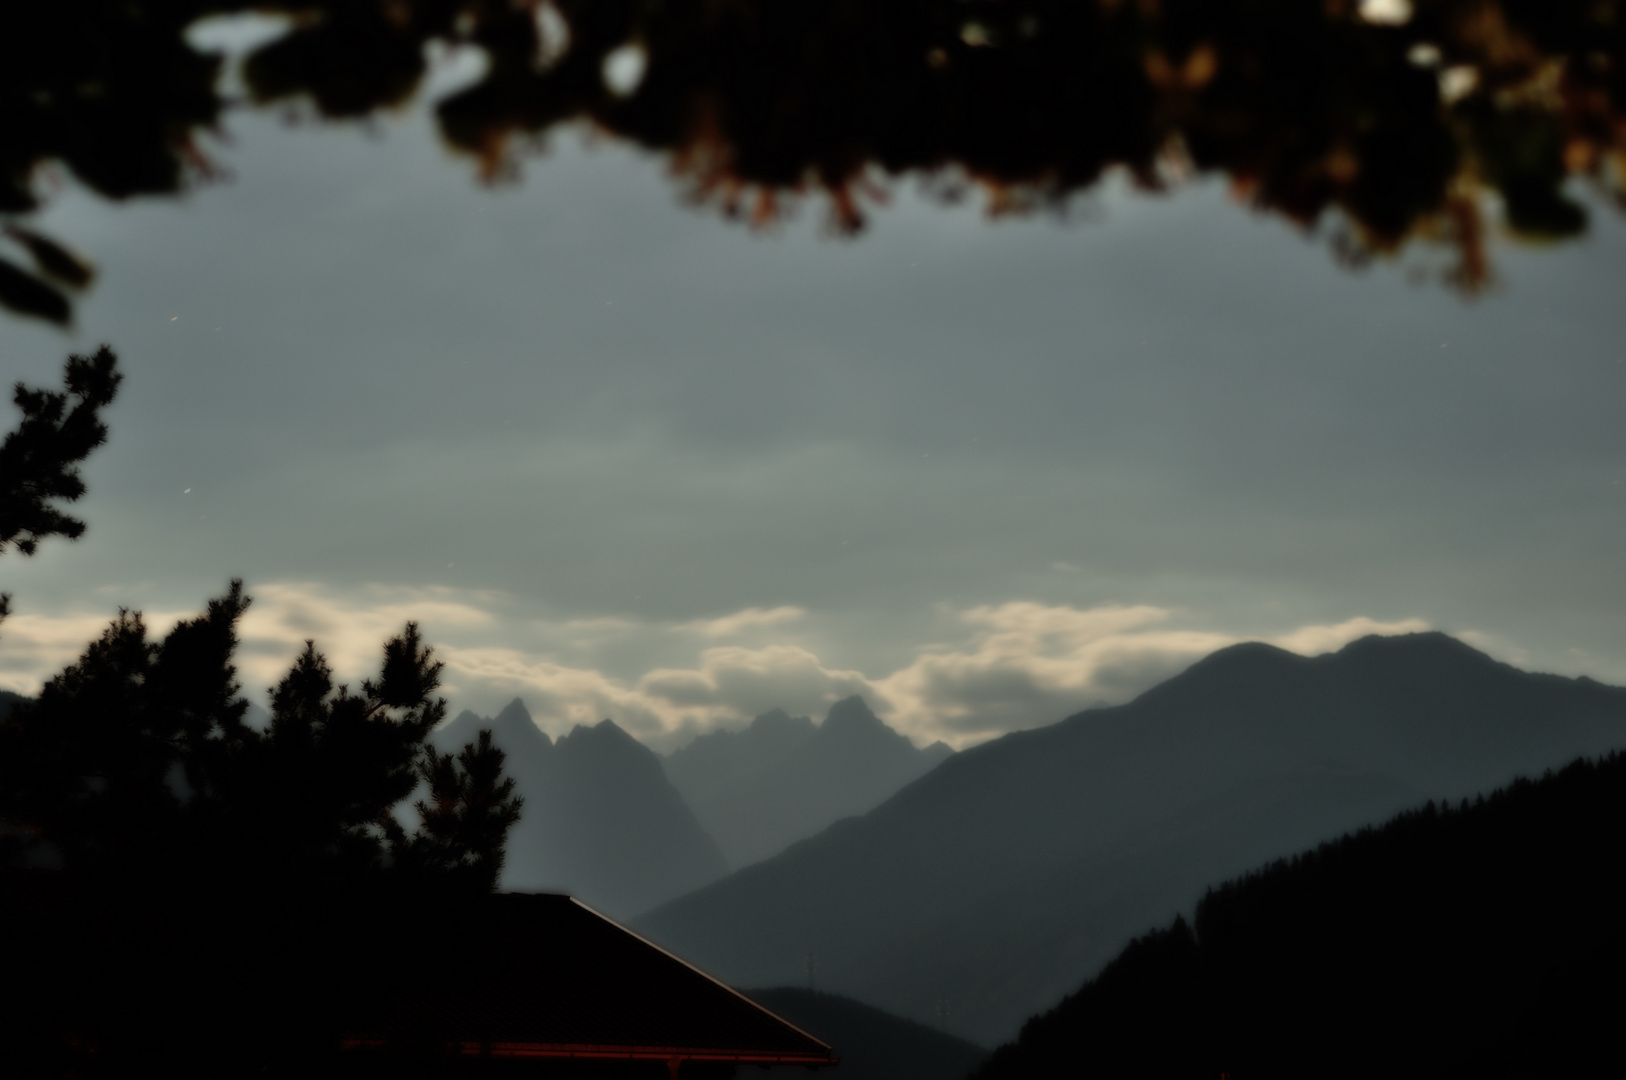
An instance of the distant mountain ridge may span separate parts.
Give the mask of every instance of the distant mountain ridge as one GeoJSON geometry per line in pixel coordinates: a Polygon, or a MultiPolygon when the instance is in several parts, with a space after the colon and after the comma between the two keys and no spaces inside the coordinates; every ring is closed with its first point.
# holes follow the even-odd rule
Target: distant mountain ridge
{"type": "Polygon", "coordinates": [[[792,842],[811,836],[842,818],[867,812],[954,753],[943,742],[921,749],[878,719],[861,697],[853,696],[832,705],[822,726],[779,709],[757,716],[745,730],[711,732],[669,755],[664,762],[666,773],[733,867],[741,867],[777,854],[792,842]]]}
{"type": "Polygon", "coordinates": [[[579,726],[555,742],[537,727],[521,700],[515,699],[491,720],[466,711],[431,736],[438,747],[451,751],[472,740],[481,727],[491,727],[494,742],[507,753],[506,767],[525,800],[521,818],[510,834],[501,885],[506,889],[567,892],[622,920],[724,875],[729,867],[720,852],[666,777],[658,756],[608,719],[593,727],[579,726]]]}
{"type": "Polygon", "coordinates": [[[808,952],[817,953],[822,985],[905,1016],[930,1021],[945,1013],[944,1027],[979,1042],[994,1044],[1091,975],[1135,932],[1190,908],[1204,886],[1432,798],[1460,798],[1566,761],[1626,744],[1626,691],[1593,682],[1520,672],[1440,633],[1357,640],[1336,653],[1307,659],[1260,643],[1223,649],[1124,706],[1086,711],[1050,727],[1015,733],[956,755],[861,818],[844,821],[772,858],[666,905],[636,923],[655,940],[739,986],[794,982],[808,952]]]}

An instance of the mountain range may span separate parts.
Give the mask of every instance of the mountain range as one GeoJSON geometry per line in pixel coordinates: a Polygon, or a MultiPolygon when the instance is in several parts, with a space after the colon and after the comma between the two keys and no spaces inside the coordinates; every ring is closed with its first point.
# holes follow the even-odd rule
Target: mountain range
{"type": "Polygon", "coordinates": [[[853,696],[832,705],[822,726],[779,709],[760,715],[743,731],[717,731],[701,736],[664,760],[666,774],[733,867],[741,867],[775,855],[794,841],[813,835],[841,818],[865,813],[954,753],[941,741],[920,750],[877,718],[861,697],[853,696]]]}
{"type": "Polygon", "coordinates": [[[569,892],[614,917],[625,918],[724,875],[729,868],[722,855],[663,772],[661,758],[611,721],[579,727],[555,741],[537,727],[521,700],[515,699],[494,718],[482,718],[467,710],[431,736],[436,745],[449,752],[473,740],[480,728],[492,728],[494,741],[507,755],[506,768],[525,800],[521,818],[509,835],[501,886],[512,890],[569,892]]]}
{"type": "Polygon", "coordinates": [[[1126,705],[1089,710],[1046,728],[1014,733],[953,756],[864,816],[843,821],[773,857],[673,901],[634,923],[651,938],[738,986],[793,983],[813,953],[823,986],[989,1045],[1010,1038],[1024,1018],[1049,1006],[1090,976],[1138,930],[1191,909],[1204,886],[1434,798],[1460,798],[1542,769],[1626,743],[1626,691],[1581,679],[1523,673],[1443,634],[1357,640],[1336,653],[1308,658],[1258,643],[1222,649],[1126,705]]]}
{"type": "Polygon", "coordinates": [[[555,741],[537,727],[521,699],[514,699],[493,719],[465,711],[431,737],[442,751],[455,750],[489,727],[526,804],[509,838],[502,888],[570,892],[618,919],[636,915],[725,875],[731,867],[766,857],[842,818],[868,810],[953,752],[941,744],[921,750],[882,723],[858,697],[836,703],[821,726],[774,709],[741,731],[706,734],[664,760],[610,720],[577,728],[555,741]]]}

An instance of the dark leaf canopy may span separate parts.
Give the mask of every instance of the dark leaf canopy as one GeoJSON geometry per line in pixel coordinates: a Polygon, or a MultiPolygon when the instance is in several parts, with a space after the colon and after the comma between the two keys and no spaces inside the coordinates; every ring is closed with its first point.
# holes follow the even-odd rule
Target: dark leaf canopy
{"type": "MultiPolygon", "coordinates": [[[[173,192],[210,169],[196,139],[221,118],[220,58],[191,46],[186,31],[202,17],[248,12],[288,15],[287,31],[249,55],[243,75],[255,102],[310,101],[325,118],[360,118],[408,100],[421,85],[429,45],[472,46],[488,60],[482,79],[436,104],[442,134],[494,178],[512,170],[514,148],[562,123],[579,121],[665,154],[699,197],[759,223],[773,220],[789,196],[822,195],[839,230],[860,228],[864,201],[904,174],[929,176],[949,199],[977,185],[997,213],[1059,204],[1117,168],[1153,190],[1194,174],[1223,174],[1245,201],[1304,225],[1334,221],[1337,251],[1357,262],[1421,239],[1455,251],[1452,281],[1470,291],[1490,278],[1483,238],[1492,220],[1527,238],[1570,237],[1585,228],[1585,213],[1564,189],[1571,178],[1588,178],[1618,201],[1626,190],[1626,7],[1616,0],[741,0],[33,0],[8,8],[0,48],[0,213],[21,217],[40,207],[47,171],[58,163],[106,198],[173,192]]],[[[37,234],[13,228],[9,237],[32,270],[0,257],[0,305],[59,322],[68,318],[67,292],[89,279],[85,262],[37,234]]]]}

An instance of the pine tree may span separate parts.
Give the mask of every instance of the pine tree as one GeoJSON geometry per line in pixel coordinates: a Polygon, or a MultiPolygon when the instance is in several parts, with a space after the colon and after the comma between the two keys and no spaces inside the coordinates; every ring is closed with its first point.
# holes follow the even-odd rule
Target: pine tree
{"type": "Polygon", "coordinates": [[[514,794],[515,781],[502,775],[503,752],[492,744],[490,730],[480,730],[476,742],[465,746],[457,755],[439,754],[430,746],[417,764],[418,777],[428,786],[429,799],[415,803],[421,822],[417,835],[396,847],[408,865],[420,873],[444,873],[466,878],[472,885],[485,890],[494,889],[504,862],[502,839],[518,819],[523,800],[514,794]]]}
{"type": "Polygon", "coordinates": [[[250,602],[236,581],[202,613],[153,641],[139,613],[122,612],[76,662],[0,722],[0,921],[29,927],[29,951],[9,958],[0,1013],[18,1026],[0,1041],[0,1075],[66,1075],[92,1065],[140,1076],[160,1065],[170,1075],[215,1075],[277,1067],[302,1068],[331,1049],[346,1019],[424,973],[411,941],[496,884],[507,834],[521,806],[488,731],[456,755],[436,753],[426,739],[446,711],[436,692],[441,667],[413,624],[385,644],[379,674],[355,691],[335,683],[328,662],[310,642],[271,694],[271,722],[263,732],[248,724],[234,666],[237,624],[250,602]],[[396,816],[421,787],[417,826],[409,831],[396,816]]]}
{"type": "MultiPolygon", "coordinates": [[[[18,381],[12,399],[23,415],[22,422],[0,442],[0,554],[11,548],[31,556],[40,541],[54,535],[75,539],[84,533],[85,523],[63,512],[57,503],[76,501],[87,491],[77,466],[108,437],[101,413],[113,400],[122,379],[114,352],[104,344],[93,356],[70,356],[66,363],[63,392],[29,387],[18,381]]],[[[0,594],[0,619],[9,611],[9,594],[0,594]]]]}

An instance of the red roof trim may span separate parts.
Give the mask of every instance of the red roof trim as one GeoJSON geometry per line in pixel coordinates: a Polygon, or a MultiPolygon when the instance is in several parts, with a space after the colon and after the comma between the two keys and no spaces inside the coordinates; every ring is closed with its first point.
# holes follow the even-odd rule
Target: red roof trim
{"type": "MultiPolygon", "coordinates": [[[[668,1061],[675,1058],[684,1060],[819,1066],[840,1064],[832,1054],[757,1053],[695,1047],[621,1046],[612,1045],[461,1041],[448,1043],[447,1047],[461,1055],[515,1058],[656,1060],[668,1061]]],[[[368,1050],[385,1048],[385,1040],[379,1038],[349,1037],[341,1041],[342,1050],[368,1050]]]]}

